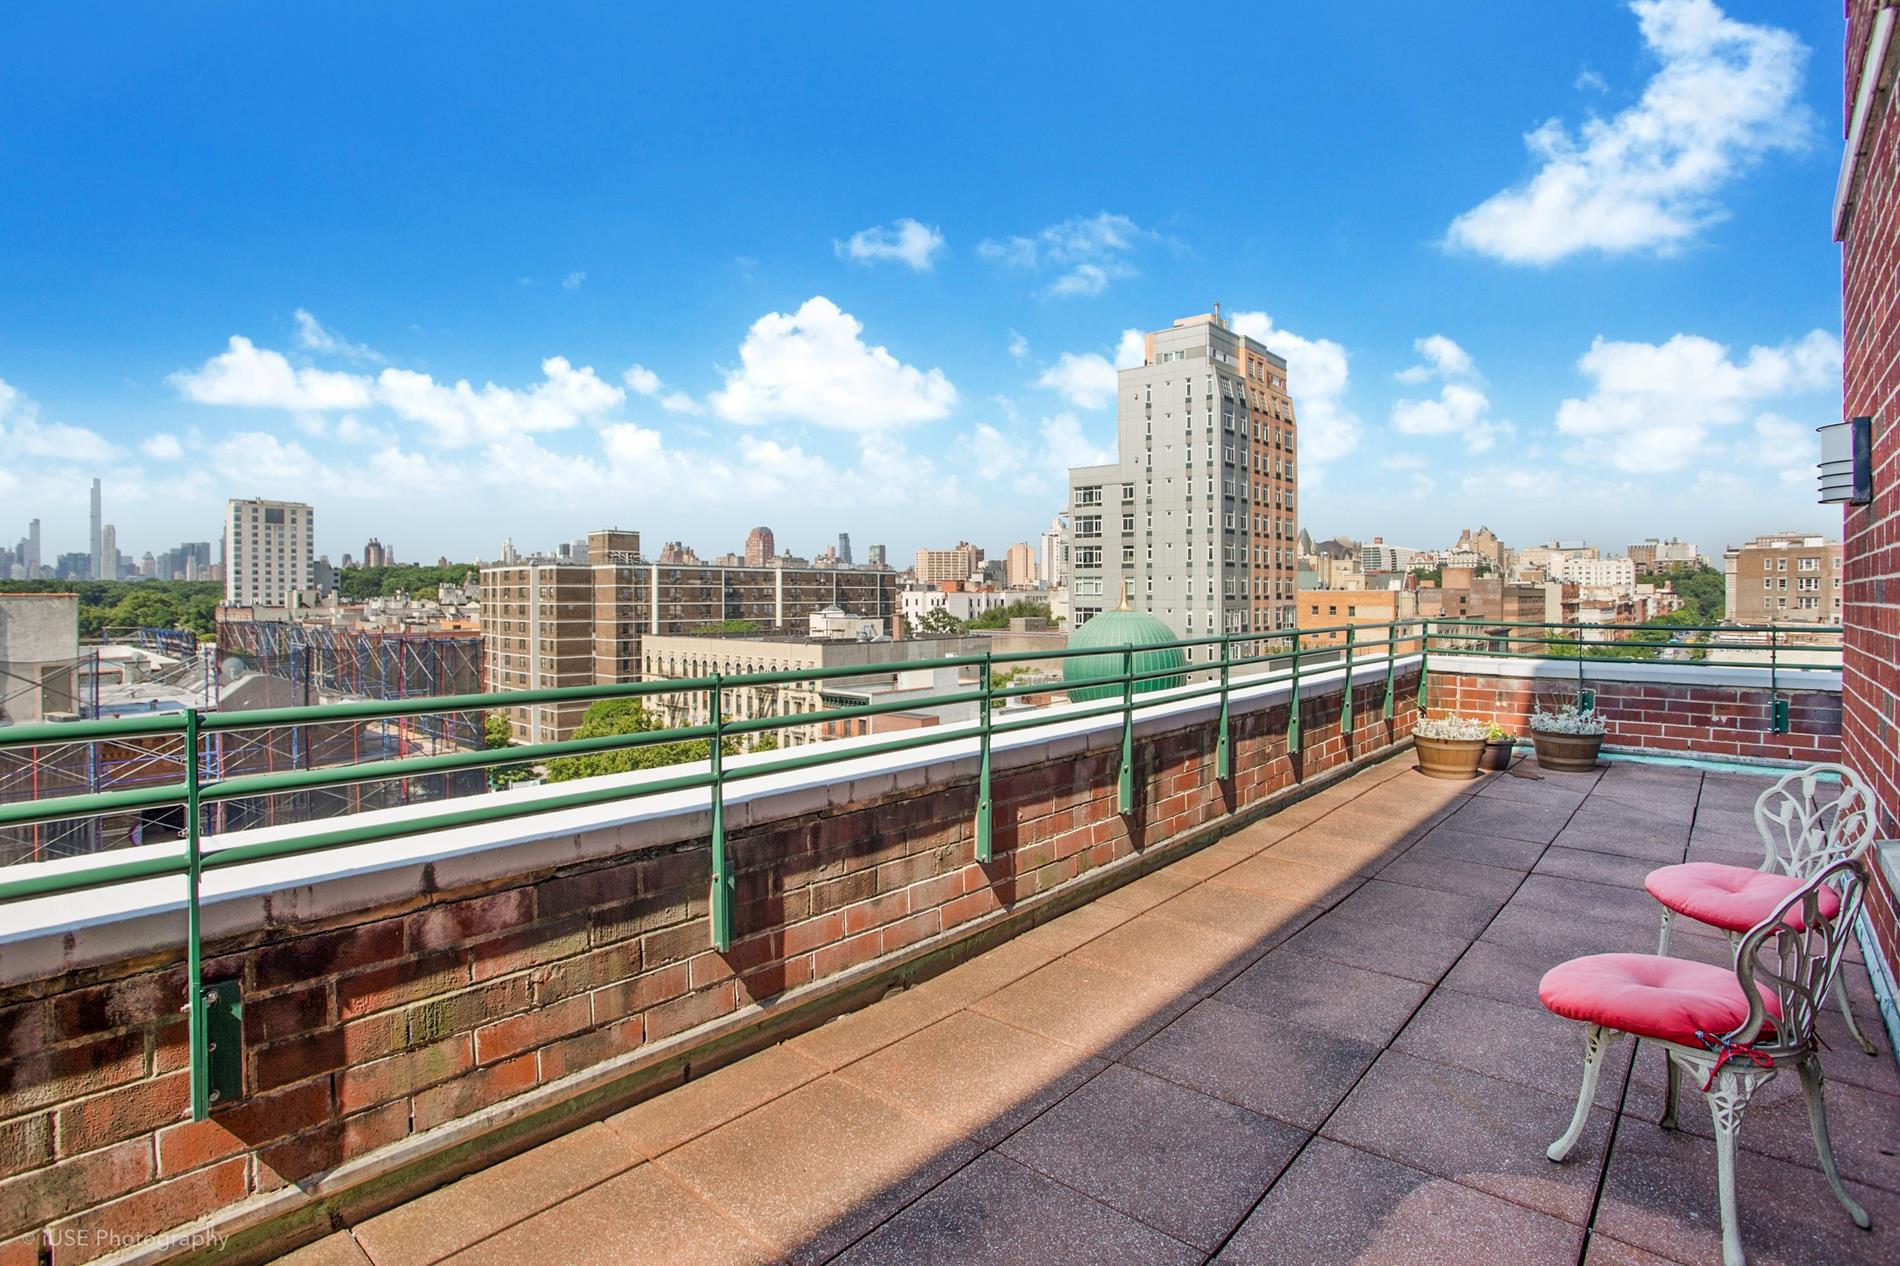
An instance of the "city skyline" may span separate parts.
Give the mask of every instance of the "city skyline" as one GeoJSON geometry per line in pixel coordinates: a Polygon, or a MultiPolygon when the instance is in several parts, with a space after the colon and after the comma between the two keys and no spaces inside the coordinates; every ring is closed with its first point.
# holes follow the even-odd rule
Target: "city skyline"
{"type": "MultiPolygon", "coordinates": [[[[373,19],[383,43],[428,50],[395,87],[361,66],[322,113],[256,81],[314,85],[365,32],[311,20],[271,66],[240,57],[196,94],[176,91],[195,61],[277,29],[262,16],[129,15],[112,77],[78,72],[72,14],[8,12],[0,30],[48,53],[0,91],[58,105],[22,143],[0,227],[24,247],[0,261],[0,498],[63,544],[85,534],[85,480],[98,473],[124,541],[206,535],[228,496],[311,500],[327,507],[318,549],[334,557],[381,533],[418,558],[488,550],[499,537],[555,542],[615,521],[731,549],[764,508],[801,554],[844,529],[901,557],[994,524],[992,547],[1036,537],[1063,499],[1063,472],[1113,449],[1113,369],[1129,360],[1127,332],[1221,301],[1235,328],[1288,358],[1305,440],[1302,521],[1318,529],[1438,539],[1477,510],[1510,537],[1618,536],[1619,505],[1670,497],[1672,527],[1710,552],[1764,530],[1831,530],[1812,496],[1813,427],[1839,418],[1838,268],[1824,233],[1840,30],[1830,14],[1755,3],[1647,0],[1628,11],[1495,10],[1481,33],[1360,10],[1287,15],[1270,118],[1276,160],[1235,170],[1230,198],[1198,200],[1141,173],[1173,152],[1175,121],[1098,72],[1141,33],[1139,20],[1077,26],[1078,55],[1058,68],[983,44],[898,82],[839,74],[866,61],[868,32],[800,33],[790,15],[766,15],[718,53],[726,73],[772,70],[781,109],[733,112],[659,152],[644,130],[683,86],[716,78],[667,15],[596,15],[574,49],[651,48],[639,84],[542,62],[527,79],[473,72],[500,56],[420,6],[373,19]],[[866,131],[848,145],[886,155],[877,180],[840,172],[826,132],[844,82],[866,131]],[[63,221],[142,243],[107,269],[46,227],[63,221]],[[753,206],[665,194],[724,180],[740,166],[776,192],[753,206]],[[463,198],[458,170],[500,159],[492,198],[463,198]],[[499,80],[475,132],[444,117],[499,80]],[[361,212],[340,225],[321,207],[347,186],[361,212]],[[1358,64],[1354,94],[1334,92],[1321,67],[1358,64]],[[124,135],[123,91],[150,103],[151,116],[124,135]],[[1044,115],[1019,132],[1002,126],[1031,95],[1044,115]],[[245,169],[248,190],[227,197],[216,171],[245,169]],[[974,59],[992,73],[936,79],[974,59]],[[938,144],[914,146],[919,113],[938,144]]],[[[1190,73],[1184,49],[1150,70],[1190,73]]]]}

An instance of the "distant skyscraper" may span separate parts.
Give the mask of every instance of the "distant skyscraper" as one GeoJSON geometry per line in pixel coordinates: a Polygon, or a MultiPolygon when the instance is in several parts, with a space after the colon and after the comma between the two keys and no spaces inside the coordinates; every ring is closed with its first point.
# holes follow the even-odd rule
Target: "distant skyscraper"
{"type": "Polygon", "coordinates": [[[100,479],[96,477],[92,479],[90,495],[90,535],[89,540],[92,578],[103,578],[102,519],[102,499],[100,479]]]}
{"type": "Polygon", "coordinates": [[[95,569],[95,578],[115,581],[120,578],[120,562],[116,539],[116,529],[114,525],[107,524],[103,527],[100,542],[99,561],[95,569]]]}
{"type": "Polygon", "coordinates": [[[393,552],[383,545],[378,538],[371,537],[365,547],[363,565],[367,568],[377,568],[390,566],[394,563],[393,552]]]}
{"type": "Polygon", "coordinates": [[[26,553],[27,575],[29,579],[38,577],[42,556],[42,533],[41,520],[37,518],[30,521],[26,553]]]}
{"type": "Polygon", "coordinates": [[[837,561],[843,565],[851,565],[853,561],[849,533],[840,533],[838,538],[837,553],[837,561]]]}
{"type": "Polygon", "coordinates": [[[1037,580],[1035,553],[1026,541],[1009,546],[1006,557],[1007,569],[1007,583],[1010,588],[1019,589],[1033,588],[1037,580]]]}
{"type": "Polygon", "coordinates": [[[868,547],[868,565],[874,567],[883,567],[888,565],[886,545],[874,544],[868,547]]]}
{"type": "Polygon", "coordinates": [[[751,566],[760,566],[770,563],[776,556],[775,538],[770,527],[759,526],[752,529],[747,538],[745,550],[746,565],[751,566]]]}
{"type": "Polygon", "coordinates": [[[917,581],[927,584],[949,581],[966,581],[980,571],[985,551],[962,540],[957,546],[947,549],[920,549],[916,552],[914,567],[917,581]]]}
{"type": "Polygon", "coordinates": [[[235,499],[228,501],[225,538],[226,550],[226,602],[235,605],[283,606],[291,592],[314,589],[314,509],[307,504],[280,501],[235,499]]]}

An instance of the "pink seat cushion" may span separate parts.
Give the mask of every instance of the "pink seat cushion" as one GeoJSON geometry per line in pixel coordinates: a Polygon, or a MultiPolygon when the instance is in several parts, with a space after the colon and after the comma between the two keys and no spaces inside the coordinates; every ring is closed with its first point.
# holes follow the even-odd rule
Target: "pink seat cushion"
{"type": "MultiPolygon", "coordinates": [[[[1663,867],[1649,872],[1644,883],[1649,892],[1667,908],[1702,923],[1733,933],[1745,932],[1770,915],[1778,905],[1806,883],[1801,878],[1737,866],[1705,862],[1694,862],[1663,867]]],[[[1840,909],[1840,895],[1824,885],[1818,893],[1819,910],[1831,921],[1840,909]]],[[[1803,930],[1799,907],[1789,910],[1786,922],[1796,930],[1803,930]]]]}
{"type": "MultiPolygon", "coordinates": [[[[1733,969],[1655,955],[1607,953],[1570,960],[1548,971],[1540,983],[1539,996],[1545,1006],[1558,1015],[1646,1037],[1698,1047],[1697,1030],[1720,1035],[1739,1027],[1747,1017],[1746,999],[1733,969]]],[[[1779,1003],[1773,992],[1757,984],[1771,1020],[1780,1018],[1779,1003]]]]}

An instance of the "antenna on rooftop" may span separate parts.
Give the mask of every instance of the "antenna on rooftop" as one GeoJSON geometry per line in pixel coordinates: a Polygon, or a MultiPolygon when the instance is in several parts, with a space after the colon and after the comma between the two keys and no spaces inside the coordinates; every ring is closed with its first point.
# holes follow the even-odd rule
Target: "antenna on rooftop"
{"type": "Polygon", "coordinates": [[[1221,306],[1219,301],[1215,301],[1212,306],[1214,320],[1217,325],[1221,324],[1221,306]]]}

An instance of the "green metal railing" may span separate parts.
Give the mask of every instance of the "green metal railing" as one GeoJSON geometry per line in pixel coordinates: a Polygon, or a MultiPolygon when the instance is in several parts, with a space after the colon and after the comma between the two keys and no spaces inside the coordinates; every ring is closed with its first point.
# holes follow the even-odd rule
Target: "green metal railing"
{"type": "MultiPolygon", "coordinates": [[[[1143,705],[1218,698],[1213,758],[1219,779],[1233,777],[1229,707],[1235,690],[1289,682],[1288,753],[1301,750],[1302,674],[1345,665],[1340,725],[1351,732],[1354,671],[1381,665],[1385,671],[1384,716],[1392,717],[1400,659],[1418,655],[1422,705],[1429,658],[1483,653],[1549,659],[1558,626],[1410,619],[1186,639],[1148,650],[1180,649],[1188,662],[1138,670],[1135,649],[1091,648],[988,653],[904,662],[899,668],[955,669],[974,676],[974,688],[897,700],[734,718],[725,698],[734,690],[812,689],[825,680],[866,675],[862,665],[237,712],[198,711],[86,722],[0,727],[0,750],[107,742],[176,745],[182,775],[179,782],[0,804],[0,829],[176,807],[183,812],[183,840],[148,846],[125,858],[0,867],[0,903],[159,877],[184,876],[193,1116],[204,1120],[213,1101],[236,1092],[213,1084],[214,1068],[235,1077],[234,1050],[216,1059],[214,1033],[235,1034],[235,988],[202,979],[201,894],[205,872],[257,861],[686,790],[706,790],[710,801],[710,942],[723,953],[732,944],[735,879],[726,843],[726,795],[735,782],[975,738],[978,759],[974,852],[978,861],[992,861],[992,759],[996,737],[1079,720],[1116,717],[1121,728],[1116,802],[1123,813],[1135,810],[1135,718],[1143,705]],[[226,777],[207,777],[209,743],[224,732],[403,718],[416,715],[696,694],[704,695],[706,723],[632,733],[226,777]],[[687,741],[707,741],[709,759],[631,781],[593,779],[538,795],[489,795],[391,820],[305,826],[293,835],[248,839],[243,831],[205,841],[204,810],[217,803],[454,771],[526,764],[687,741]],[[754,755],[730,765],[726,745],[745,738],[929,708],[975,705],[975,721],[860,742],[754,755]],[[1090,660],[1086,682],[997,684],[997,669],[1074,659],[1090,660]],[[1069,690],[1087,697],[1058,708],[1008,708],[1011,700],[1069,690]],[[1543,646],[1543,653],[1511,651],[1517,643],[1543,646]],[[1157,690],[1165,678],[1186,683],[1157,690]]],[[[1577,637],[1573,650],[1580,665],[1598,661],[1577,637]]]]}

